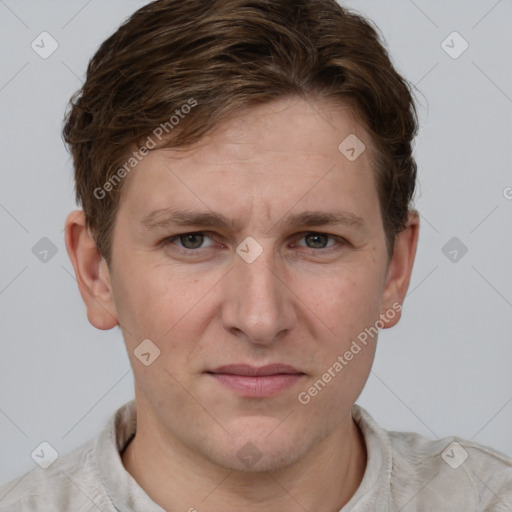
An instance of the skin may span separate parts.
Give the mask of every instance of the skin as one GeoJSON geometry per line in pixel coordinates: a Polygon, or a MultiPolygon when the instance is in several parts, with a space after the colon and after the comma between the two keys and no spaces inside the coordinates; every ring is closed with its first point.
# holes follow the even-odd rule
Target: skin
{"type": "Polygon", "coordinates": [[[369,135],[347,109],[321,100],[288,98],[252,109],[223,123],[187,152],[159,148],[151,152],[125,180],[113,235],[112,265],[109,270],[89,234],[82,211],[72,212],[67,219],[66,243],[91,324],[100,329],[110,329],[120,324],[134,373],[138,424],[136,436],[122,455],[123,464],[150,497],[166,510],[230,511],[339,511],[356,491],[366,468],[366,450],[363,438],[351,415],[351,408],[365,385],[374,359],[376,336],[305,406],[298,401],[298,394],[309,389],[348,349],[357,335],[383,317],[384,329],[394,326],[401,316],[398,310],[392,319],[386,313],[405,299],[416,251],[419,227],[418,212],[411,211],[406,228],[396,238],[392,259],[388,257],[373,170],[369,135]],[[260,366],[276,362],[289,364],[305,374],[290,388],[268,398],[243,398],[204,372],[224,364],[245,363],[260,366]],[[152,211],[168,207],[220,213],[237,222],[235,228],[170,225],[148,230],[140,221],[152,211]],[[285,227],[284,216],[309,211],[346,212],[362,217],[365,226],[333,225],[285,227]],[[350,133],[365,142],[366,150],[352,163],[337,148],[350,133]],[[147,337],[160,349],[160,356],[147,367],[134,356],[135,348],[147,337]],[[235,252],[240,243],[250,235],[264,250],[254,262],[248,263],[235,252]],[[263,456],[249,469],[236,455],[250,441],[263,456]],[[198,239],[176,238],[162,244],[162,240],[192,231],[206,234],[198,239]],[[330,237],[307,237],[311,233],[327,233],[330,237]]]}

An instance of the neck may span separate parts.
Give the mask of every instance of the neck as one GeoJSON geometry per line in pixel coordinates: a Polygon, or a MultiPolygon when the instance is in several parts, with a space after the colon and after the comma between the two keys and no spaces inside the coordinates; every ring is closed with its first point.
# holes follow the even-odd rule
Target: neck
{"type": "Polygon", "coordinates": [[[203,464],[189,458],[180,450],[164,444],[163,438],[137,422],[137,433],[121,456],[126,469],[154,502],[166,510],[181,510],[193,512],[211,512],[221,510],[225,512],[236,512],[247,507],[254,512],[280,512],[284,509],[290,512],[303,512],[310,509],[319,512],[338,512],[350,499],[360,485],[366,466],[367,455],[364,439],[350,414],[342,424],[313,448],[300,460],[291,466],[275,472],[243,473],[216,466],[205,460],[203,464]]]}

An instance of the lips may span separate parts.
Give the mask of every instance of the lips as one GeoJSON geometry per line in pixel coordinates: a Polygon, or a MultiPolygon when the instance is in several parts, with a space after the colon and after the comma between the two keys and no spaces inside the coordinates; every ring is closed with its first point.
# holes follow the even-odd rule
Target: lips
{"type": "Polygon", "coordinates": [[[301,380],[306,375],[290,365],[277,363],[259,367],[243,364],[234,364],[221,366],[212,371],[208,371],[207,374],[224,387],[226,387],[240,396],[249,398],[263,398],[275,395],[291,387],[301,380]]]}
{"type": "Polygon", "coordinates": [[[302,375],[303,373],[291,366],[283,364],[278,363],[274,364],[270,364],[262,367],[257,367],[244,364],[236,364],[221,366],[207,373],[220,374],[225,374],[243,376],[253,376],[251,377],[267,376],[283,374],[287,375],[300,374],[302,375]]]}

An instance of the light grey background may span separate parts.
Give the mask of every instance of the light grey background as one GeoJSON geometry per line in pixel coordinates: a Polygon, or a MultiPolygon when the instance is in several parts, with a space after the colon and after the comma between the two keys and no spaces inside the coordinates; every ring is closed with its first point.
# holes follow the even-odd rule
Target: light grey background
{"type": "MultiPolygon", "coordinates": [[[[423,215],[419,247],[402,321],[393,329],[381,332],[374,369],[359,401],[385,428],[418,432],[432,439],[454,434],[493,446],[512,456],[512,269],[512,67],[512,2],[508,0],[455,1],[428,0],[352,0],[345,3],[371,17],[382,30],[397,68],[420,89],[421,130],[415,149],[420,171],[416,206],[423,215]],[[446,53],[440,44],[455,30],[469,43],[469,48],[455,60],[446,53]],[[454,235],[468,248],[468,253],[454,263],[441,250],[454,235]]],[[[64,244],[63,229],[66,214],[74,208],[72,166],[59,134],[67,100],[81,84],[87,62],[101,42],[114,31],[122,20],[146,2],[138,0],[0,0],[0,133],[1,155],[0,224],[1,233],[0,272],[1,357],[0,369],[0,484],[34,467],[30,454],[41,441],[48,441],[62,455],[96,435],[115,409],[133,397],[133,379],[119,329],[99,332],[88,323],[64,244]],[[48,59],[42,59],[30,46],[42,31],[48,31],[60,46],[48,59]],[[44,264],[31,250],[43,236],[54,242],[58,252],[44,264]]],[[[461,40],[448,38],[452,53],[460,49],[461,40]]]]}

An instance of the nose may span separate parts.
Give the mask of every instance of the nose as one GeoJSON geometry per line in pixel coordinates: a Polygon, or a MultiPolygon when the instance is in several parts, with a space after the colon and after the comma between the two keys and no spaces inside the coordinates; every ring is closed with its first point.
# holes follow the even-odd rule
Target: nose
{"type": "Polygon", "coordinates": [[[293,302],[294,295],[286,284],[287,280],[283,266],[276,264],[274,255],[270,249],[266,249],[256,260],[250,263],[235,254],[234,267],[226,277],[224,298],[221,315],[222,324],[227,331],[254,344],[263,345],[269,345],[276,341],[286,332],[290,330],[296,321],[296,314],[293,302]]]}

